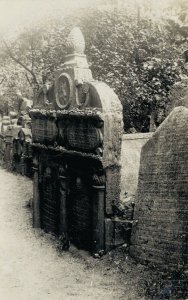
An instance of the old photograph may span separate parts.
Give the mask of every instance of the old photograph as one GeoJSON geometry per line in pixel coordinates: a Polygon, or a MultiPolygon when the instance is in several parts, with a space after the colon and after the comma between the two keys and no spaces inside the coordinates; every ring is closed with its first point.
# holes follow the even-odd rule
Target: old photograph
{"type": "Polygon", "coordinates": [[[188,0],[4,0],[0,0],[0,214],[0,300],[188,300],[188,0]]]}

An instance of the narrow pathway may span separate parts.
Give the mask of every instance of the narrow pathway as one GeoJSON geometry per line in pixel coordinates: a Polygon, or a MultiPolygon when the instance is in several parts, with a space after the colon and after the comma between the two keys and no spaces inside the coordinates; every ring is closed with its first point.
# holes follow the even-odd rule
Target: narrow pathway
{"type": "Polygon", "coordinates": [[[125,297],[125,286],[119,281],[116,270],[100,267],[100,262],[95,263],[96,260],[83,251],[78,251],[72,247],[71,252],[58,252],[56,246],[57,243],[52,236],[45,234],[40,230],[33,230],[31,222],[31,210],[27,208],[27,204],[32,195],[32,183],[29,179],[16,175],[10,173],[0,168],[0,211],[1,215],[0,220],[0,299],[5,300],[54,300],[89,299],[101,300],[120,299],[139,299],[132,294],[132,297],[125,297]]]}

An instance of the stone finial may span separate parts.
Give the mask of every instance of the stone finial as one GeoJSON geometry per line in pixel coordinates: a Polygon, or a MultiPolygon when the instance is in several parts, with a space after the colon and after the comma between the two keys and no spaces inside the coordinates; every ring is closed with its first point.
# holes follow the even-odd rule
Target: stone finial
{"type": "Polygon", "coordinates": [[[74,27],[71,31],[67,39],[67,46],[68,54],[84,54],[85,48],[85,40],[83,35],[81,31],[78,27],[74,27]]]}

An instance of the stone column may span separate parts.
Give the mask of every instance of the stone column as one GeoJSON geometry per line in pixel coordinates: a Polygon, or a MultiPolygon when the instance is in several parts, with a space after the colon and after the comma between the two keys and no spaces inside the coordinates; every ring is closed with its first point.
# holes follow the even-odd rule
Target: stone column
{"type": "Polygon", "coordinates": [[[59,233],[60,239],[62,243],[62,247],[63,249],[67,249],[69,247],[69,243],[67,231],[68,231],[67,224],[67,176],[65,168],[61,165],[59,169],[60,188],[60,210],[59,214],[60,219],[59,226],[59,233]]]}
{"type": "Polygon", "coordinates": [[[93,253],[94,257],[98,257],[102,255],[103,255],[105,246],[105,236],[104,213],[104,209],[105,189],[105,176],[93,175],[92,193],[93,213],[93,253]]]}
{"type": "Polygon", "coordinates": [[[41,227],[40,216],[40,204],[39,187],[39,175],[38,171],[39,167],[38,156],[37,154],[34,155],[33,164],[34,175],[33,186],[33,227],[35,228],[39,228],[41,227]]]}

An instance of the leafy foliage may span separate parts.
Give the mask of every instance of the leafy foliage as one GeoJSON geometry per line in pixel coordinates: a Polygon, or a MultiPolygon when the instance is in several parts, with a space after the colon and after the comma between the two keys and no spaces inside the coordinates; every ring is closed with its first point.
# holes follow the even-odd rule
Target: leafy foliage
{"type": "Polygon", "coordinates": [[[114,11],[113,13],[105,12],[95,14],[95,18],[92,23],[94,30],[93,35],[86,32],[91,29],[84,25],[83,30],[86,37],[89,36],[88,43],[88,55],[95,78],[106,81],[116,92],[120,98],[124,109],[124,120],[125,130],[129,129],[139,131],[148,131],[151,115],[153,115],[156,125],[159,125],[165,117],[165,110],[168,92],[175,81],[180,80],[180,76],[182,71],[183,61],[181,57],[182,49],[178,49],[171,37],[170,31],[165,28],[165,25],[152,23],[151,20],[141,19],[138,21],[135,15],[130,16],[125,12],[114,11]]]}
{"type": "Polygon", "coordinates": [[[27,97],[32,97],[32,90],[34,97],[40,85],[46,81],[52,81],[56,70],[60,67],[64,60],[64,56],[66,53],[66,38],[70,30],[75,26],[79,26],[84,34],[86,41],[86,53],[95,79],[102,80],[111,86],[118,95],[123,105],[124,123],[125,131],[130,132],[139,131],[144,132],[149,130],[150,122],[152,118],[157,127],[165,117],[165,109],[168,99],[168,94],[171,87],[177,80],[181,80],[182,72],[187,73],[183,66],[183,61],[182,54],[186,49],[188,43],[186,35],[186,26],[182,25],[186,18],[182,16],[186,9],[181,7],[181,13],[178,12],[177,19],[169,18],[159,21],[140,16],[137,11],[133,12],[127,11],[125,8],[121,10],[115,9],[83,9],[63,18],[50,19],[47,24],[42,22],[34,27],[23,31],[16,40],[7,42],[1,50],[0,58],[3,58],[4,68],[13,68],[17,64],[17,74],[7,75],[6,84],[4,83],[5,89],[10,91],[12,82],[11,75],[15,78],[15,86],[22,86],[22,93],[28,93],[27,97]],[[10,59],[12,54],[14,59],[10,59]]]}

